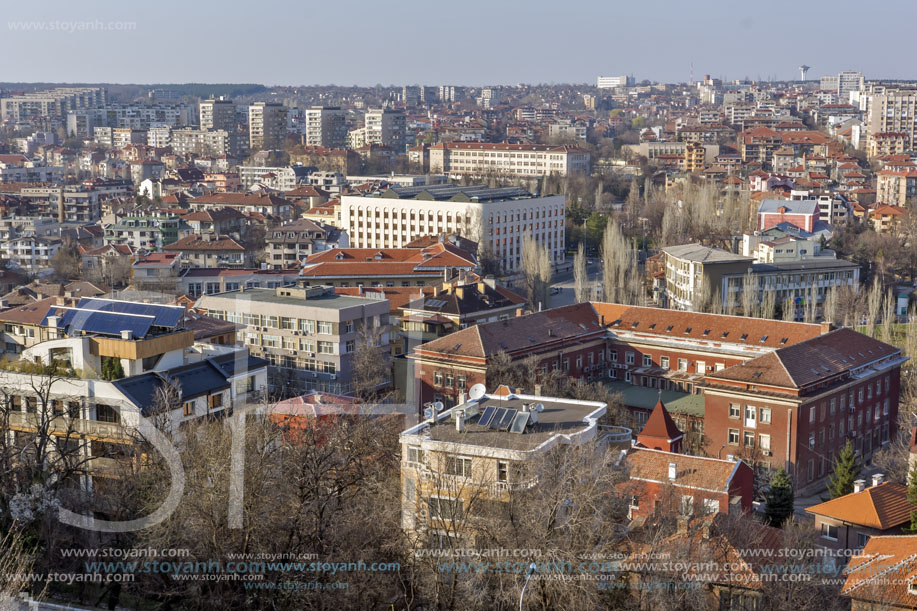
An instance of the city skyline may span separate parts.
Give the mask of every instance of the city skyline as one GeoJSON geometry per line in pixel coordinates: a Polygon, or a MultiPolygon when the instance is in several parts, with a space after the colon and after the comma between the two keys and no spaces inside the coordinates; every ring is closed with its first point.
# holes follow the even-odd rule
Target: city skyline
{"type": "Polygon", "coordinates": [[[568,6],[570,34],[557,24],[556,6],[545,2],[488,4],[474,0],[455,10],[436,8],[411,0],[378,15],[372,4],[359,0],[342,5],[309,7],[307,14],[289,0],[261,2],[262,12],[238,21],[220,5],[210,1],[180,6],[181,21],[160,5],[127,5],[106,0],[91,8],[54,1],[38,10],[26,4],[7,8],[6,34],[0,38],[0,50],[11,56],[16,49],[30,48],[29,63],[8,65],[4,80],[11,82],[61,82],[139,84],[246,82],[286,86],[313,84],[355,85],[456,83],[461,85],[592,83],[597,75],[629,74],[639,81],[682,82],[707,74],[723,79],[796,80],[800,63],[811,65],[810,80],[845,70],[860,71],[869,78],[907,78],[905,64],[888,59],[908,57],[908,25],[917,14],[917,7],[901,1],[888,4],[902,18],[889,21],[877,13],[857,16],[857,30],[880,29],[885,33],[881,48],[824,44],[762,44],[748,50],[748,39],[810,40],[815,32],[843,32],[852,24],[844,3],[801,4],[781,0],[770,4],[767,15],[714,0],[700,5],[682,6],[653,1],[636,5],[580,1],[568,6]],[[251,44],[206,46],[206,42],[250,40],[251,44]],[[426,34],[437,49],[423,53],[426,34]],[[157,61],[148,61],[148,49],[157,48],[157,61]],[[783,9],[792,19],[779,20],[783,9]],[[680,50],[674,63],[671,50],[680,50]],[[66,52],[77,46],[81,53],[66,52]]]}

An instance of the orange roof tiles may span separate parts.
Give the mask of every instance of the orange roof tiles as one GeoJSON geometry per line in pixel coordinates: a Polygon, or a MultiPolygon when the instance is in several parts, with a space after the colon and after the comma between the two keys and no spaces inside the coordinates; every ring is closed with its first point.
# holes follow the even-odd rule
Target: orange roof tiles
{"type": "Polygon", "coordinates": [[[917,535],[900,536],[872,536],[860,553],[852,558],[845,570],[846,580],[841,590],[841,594],[849,598],[879,603],[884,608],[891,606],[913,609],[917,608],[917,595],[911,589],[912,584],[917,583],[917,535]]]}
{"type": "Polygon", "coordinates": [[[807,512],[850,523],[882,530],[893,528],[910,521],[911,506],[907,499],[907,489],[904,485],[894,482],[886,482],[867,488],[861,491],[852,493],[806,508],[807,512]]]}

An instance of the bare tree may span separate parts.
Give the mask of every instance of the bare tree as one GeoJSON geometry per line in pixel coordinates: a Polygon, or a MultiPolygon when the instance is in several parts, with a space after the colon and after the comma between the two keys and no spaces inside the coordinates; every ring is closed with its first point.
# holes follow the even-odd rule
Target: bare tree
{"type": "Polygon", "coordinates": [[[353,363],[353,388],[355,396],[365,401],[375,399],[390,377],[389,362],[384,353],[388,346],[382,345],[381,328],[365,322],[359,328],[359,339],[357,343],[353,363]]]}
{"type": "Polygon", "coordinates": [[[589,297],[587,284],[588,280],[585,255],[583,243],[581,242],[575,255],[573,265],[575,298],[576,302],[580,303],[588,301],[589,297]]]}
{"type": "Polygon", "coordinates": [[[548,305],[550,283],[553,272],[551,258],[546,246],[538,243],[527,231],[522,238],[522,270],[525,280],[527,295],[532,308],[537,311],[548,305]]]}

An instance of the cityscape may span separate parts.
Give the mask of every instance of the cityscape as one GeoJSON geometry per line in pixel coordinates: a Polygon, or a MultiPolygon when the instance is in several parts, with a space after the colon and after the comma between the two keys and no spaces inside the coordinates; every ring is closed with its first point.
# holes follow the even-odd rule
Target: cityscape
{"type": "Polygon", "coordinates": [[[916,8],[896,1],[901,20],[881,31],[873,14],[837,49],[799,43],[855,23],[822,1],[765,14],[712,0],[699,6],[575,2],[564,15],[580,32],[562,30],[555,7],[390,5],[308,6],[277,0],[262,7],[138,5],[56,6],[51,20],[27,5],[11,8],[0,46],[5,51],[0,84],[0,611],[361,610],[375,611],[852,610],[917,609],[917,73],[901,64],[916,8]],[[718,33],[713,18],[725,7],[730,13],[718,33]]]}

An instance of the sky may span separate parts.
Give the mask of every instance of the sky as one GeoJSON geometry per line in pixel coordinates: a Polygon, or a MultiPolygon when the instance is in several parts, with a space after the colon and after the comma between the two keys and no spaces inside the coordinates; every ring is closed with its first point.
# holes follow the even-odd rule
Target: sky
{"type": "Polygon", "coordinates": [[[39,2],[6,2],[0,20],[0,82],[164,83],[259,83],[267,85],[350,85],[401,84],[512,85],[520,83],[593,83],[597,75],[634,75],[638,81],[683,82],[707,74],[715,78],[798,79],[800,63],[810,65],[809,79],[850,69],[863,72],[866,78],[917,78],[912,27],[917,21],[917,0],[882,0],[872,3],[850,0],[767,0],[763,2],[707,0],[563,0],[459,0],[451,3],[438,0],[259,0],[242,3],[208,0],[139,2],[135,0],[43,0],[39,2]]]}

